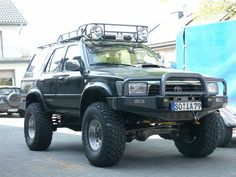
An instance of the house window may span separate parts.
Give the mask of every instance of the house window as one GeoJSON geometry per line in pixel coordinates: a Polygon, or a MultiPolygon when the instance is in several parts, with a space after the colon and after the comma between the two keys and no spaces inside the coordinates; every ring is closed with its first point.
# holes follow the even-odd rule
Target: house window
{"type": "Polygon", "coordinates": [[[15,81],[14,79],[15,77],[14,70],[0,70],[0,85],[8,85],[10,86],[15,85],[15,81]]]}
{"type": "Polygon", "coordinates": [[[3,50],[2,37],[2,31],[0,31],[0,59],[3,59],[3,50]]]}

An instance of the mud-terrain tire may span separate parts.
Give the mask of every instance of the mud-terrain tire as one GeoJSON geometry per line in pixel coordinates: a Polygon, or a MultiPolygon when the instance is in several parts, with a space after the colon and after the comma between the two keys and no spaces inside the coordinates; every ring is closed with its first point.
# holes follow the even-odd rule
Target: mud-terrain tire
{"type": "Polygon", "coordinates": [[[179,152],[188,157],[200,158],[205,157],[211,154],[216,148],[220,131],[219,130],[220,126],[218,121],[217,120],[219,117],[219,113],[215,112],[216,113],[212,113],[205,116],[200,119],[200,124],[198,125],[192,125],[192,129],[191,140],[190,139],[186,140],[183,136],[174,140],[176,146],[179,151],[179,152]]]}
{"type": "Polygon", "coordinates": [[[53,131],[53,126],[52,121],[49,116],[43,110],[40,104],[38,103],[31,103],[27,108],[25,115],[24,128],[25,141],[30,150],[36,151],[45,150],[50,146],[52,138],[53,131]]]}
{"type": "Polygon", "coordinates": [[[122,118],[118,113],[114,111],[109,109],[107,104],[102,102],[97,102],[91,104],[86,110],[83,118],[82,129],[82,137],[83,145],[86,156],[90,163],[94,165],[99,167],[112,166],[119,162],[124,152],[125,146],[125,131],[124,122],[122,118]]]}
{"type": "Polygon", "coordinates": [[[233,131],[232,127],[228,127],[226,126],[222,116],[219,115],[219,120],[221,133],[220,133],[217,145],[217,147],[225,147],[231,142],[232,136],[232,131],[233,131]]]}

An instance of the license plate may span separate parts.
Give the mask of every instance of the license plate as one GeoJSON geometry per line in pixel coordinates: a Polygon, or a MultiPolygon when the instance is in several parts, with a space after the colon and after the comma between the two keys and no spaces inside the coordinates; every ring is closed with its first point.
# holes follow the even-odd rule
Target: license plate
{"type": "Polygon", "coordinates": [[[202,110],[202,106],[201,102],[172,102],[171,105],[171,111],[198,111],[202,110]]]}
{"type": "Polygon", "coordinates": [[[17,112],[19,110],[15,109],[8,109],[8,112],[17,112]]]}

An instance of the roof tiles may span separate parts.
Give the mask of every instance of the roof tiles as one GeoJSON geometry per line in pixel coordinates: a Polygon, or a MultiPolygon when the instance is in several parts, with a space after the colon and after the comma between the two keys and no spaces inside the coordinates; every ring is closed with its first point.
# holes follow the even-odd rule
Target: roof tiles
{"type": "Polygon", "coordinates": [[[18,9],[16,7],[11,0],[0,0],[0,25],[26,25],[27,23],[25,19],[18,9]]]}

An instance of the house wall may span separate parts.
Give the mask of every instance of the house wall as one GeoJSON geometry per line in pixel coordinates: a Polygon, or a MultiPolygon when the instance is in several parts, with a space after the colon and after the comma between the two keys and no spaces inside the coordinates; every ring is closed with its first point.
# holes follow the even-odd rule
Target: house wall
{"type": "Polygon", "coordinates": [[[0,24],[0,29],[2,36],[1,34],[2,40],[2,50],[3,59],[12,58],[20,58],[22,55],[22,46],[21,41],[22,43],[21,34],[20,36],[22,27],[20,26],[1,26],[0,24]]]}
{"type": "Polygon", "coordinates": [[[24,55],[23,50],[24,52],[23,38],[21,37],[21,33],[22,27],[20,26],[11,25],[3,26],[5,25],[0,25],[1,42],[0,49],[0,79],[0,85],[5,85],[5,84],[17,86],[20,86],[21,80],[23,78],[24,74],[29,62],[29,58],[24,58],[24,55]]]}

